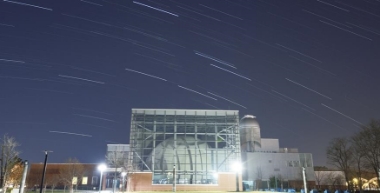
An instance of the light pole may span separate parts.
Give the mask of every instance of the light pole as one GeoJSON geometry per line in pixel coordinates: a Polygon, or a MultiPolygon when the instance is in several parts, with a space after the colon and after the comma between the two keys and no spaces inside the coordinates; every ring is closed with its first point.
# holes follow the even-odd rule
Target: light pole
{"type": "Polygon", "coordinates": [[[49,151],[45,150],[44,153],[45,151],[45,157],[43,170],[41,182],[40,189],[40,193],[42,193],[45,176],[47,163],[48,156],[48,152],[52,152],[53,151],[49,151]]]}
{"type": "Polygon", "coordinates": [[[102,184],[102,177],[103,173],[107,168],[108,167],[104,164],[100,164],[98,167],[99,172],[100,170],[100,174],[99,189],[99,193],[101,192],[102,184]]]}
{"type": "Polygon", "coordinates": [[[237,192],[241,191],[239,189],[239,172],[240,174],[242,170],[242,166],[241,162],[237,161],[233,163],[231,167],[234,172],[235,170],[236,174],[236,190],[237,192]]]}
{"type": "Polygon", "coordinates": [[[174,164],[173,166],[173,183],[172,192],[176,192],[176,168],[174,164]]]}
{"type": "Polygon", "coordinates": [[[19,193],[24,193],[24,189],[26,177],[28,169],[28,162],[26,159],[24,162],[24,168],[21,182],[20,186],[19,193]]]}
{"type": "Polygon", "coordinates": [[[0,162],[1,163],[0,166],[0,171],[1,169],[0,176],[0,187],[3,187],[4,180],[3,179],[3,170],[4,156],[4,145],[2,145],[1,157],[0,162]]]}
{"type": "Polygon", "coordinates": [[[123,172],[121,173],[122,177],[122,192],[126,191],[125,190],[125,177],[127,173],[125,172],[123,172]]]}
{"type": "Polygon", "coordinates": [[[306,180],[305,167],[302,167],[303,180],[304,186],[304,192],[307,193],[307,185],[306,180]]]}

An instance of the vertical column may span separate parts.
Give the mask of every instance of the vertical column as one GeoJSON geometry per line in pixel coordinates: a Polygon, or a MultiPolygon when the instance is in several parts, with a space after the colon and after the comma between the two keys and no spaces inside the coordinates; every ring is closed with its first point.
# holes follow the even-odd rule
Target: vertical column
{"type": "MultiPolygon", "coordinates": [[[[217,113],[215,110],[214,130],[215,142],[215,156],[214,154],[215,158],[214,161],[213,165],[214,164],[213,168],[214,172],[217,172],[218,168],[218,156],[219,152],[218,145],[219,138],[218,133],[218,128],[217,123],[219,118],[217,113]]],[[[213,175],[214,177],[214,174],[213,175]]]]}
{"type": "Polygon", "coordinates": [[[177,111],[175,111],[173,117],[174,115],[174,123],[171,124],[174,124],[174,132],[173,132],[174,134],[173,149],[174,163],[173,161],[174,167],[173,165],[174,171],[177,173],[173,173],[173,187],[175,187],[177,176],[178,171],[177,171],[179,168],[177,162],[177,156],[178,158],[177,153],[177,115],[176,117],[177,111]],[[177,169],[176,167],[177,165],[177,169]]]}
{"type": "Polygon", "coordinates": [[[153,177],[154,177],[155,171],[155,158],[156,142],[156,130],[157,132],[156,127],[156,120],[154,120],[153,131],[153,142],[152,151],[153,149],[152,156],[152,163],[151,168],[153,173],[153,177]]]}
{"type": "Polygon", "coordinates": [[[198,174],[197,176],[198,170],[198,150],[199,152],[198,143],[197,126],[197,113],[195,110],[193,123],[194,125],[195,141],[195,148],[194,153],[195,151],[194,155],[195,153],[194,169],[193,173],[195,174],[194,177],[195,175],[195,180],[192,180],[196,183],[195,184],[197,183],[198,176],[197,178],[198,174]]]}
{"type": "Polygon", "coordinates": [[[305,171],[305,167],[302,167],[303,180],[304,186],[304,192],[307,193],[307,189],[306,178],[305,171]]]}
{"type": "Polygon", "coordinates": [[[28,162],[26,159],[24,163],[24,167],[21,183],[19,193],[24,193],[24,189],[26,177],[28,169],[28,162]]]}
{"type": "Polygon", "coordinates": [[[45,150],[45,158],[43,170],[41,182],[40,189],[40,193],[42,193],[44,182],[46,170],[47,161],[48,157],[48,151],[45,150]]]}
{"type": "Polygon", "coordinates": [[[173,168],[173,183],[172,192],[176,192],[176,166],[174,163],[173,168]]]}
{"type": "MultiPolygon", "coordinates": [[[[205,169],[203,174],[204,178],[203,176],[204,179],[208,179],[208,168],[209,162],[208,158],[209,153],[209,149],[208,145],[206,145],[205,152],[205,169]]],[[[208,135],[208,133],[207,129],[208,131],[207,118],[207,111],[205,111],[204,119],[204,123],[205,127],[204,129],[206,144],[207,144],[208,137],[207,133],[208,135]]]]}
{"type": "Polygon", "coordinates": [[[133,156],[132,155],[134,143],[133,140],[134,127],[133,122],[134,124],[133,116],[134,118],[134,113],[132,110],[131,116],[130,131],[130,149],[128,157],[129,163],[127,163],[133,165],[133,159],[132,161],[133,156]]]}
{"type": "Polygon", "coordinates": [[[239,162],[241,162],[241,157],[240,144],[241,146],[240,142],[240,138],[239,125],[239,114],[234,114],[235,118],[235,123],[231,123],[236,126],[234,126],[235,133],[234,131],[235,135],[235,149],[236,147],[235,151],[237,152],[236,157],[239,162]]]}

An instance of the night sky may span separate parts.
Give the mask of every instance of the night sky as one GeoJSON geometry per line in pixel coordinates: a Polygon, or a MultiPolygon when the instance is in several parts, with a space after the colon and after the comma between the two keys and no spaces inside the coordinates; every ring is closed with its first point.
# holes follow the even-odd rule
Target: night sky
{"type": "Polygon", "coordinates": [[[91,163],[104,162],[107,143],[129,143],[131,108],[216,109],[239,110],[241,117],[247,114],[255,115],[260,122],[262,138],[279,138],[281,147],[298,147],[300,152],[313,153],[314,165],[326,165],[325,147],[335,137],[348,137],[356,132],[372,118],[380,118],[379,66],[380,62],[380,0],[341,1],[313,0],[140,0],[133,1],[101,0],[35,0],[31,1],[5,0],[0,2],[0,135],[7,134],[15,138],[20,144],[21,158],[34,162],[43,162],[44,156],[43,150],[51,150],[49,162],[63,162],[70,157],[76,157],[80,162],[91,163]]]}

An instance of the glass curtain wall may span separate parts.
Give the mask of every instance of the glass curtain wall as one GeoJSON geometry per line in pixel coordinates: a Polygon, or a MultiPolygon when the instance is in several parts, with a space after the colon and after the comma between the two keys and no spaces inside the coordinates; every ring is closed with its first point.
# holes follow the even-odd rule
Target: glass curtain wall
{"type": "Polygon", "coordinates": [[[233,162],[240,161],[240,152],[239,119],[238,111],[230,110],[187,110],[165,109],[132,109],[130,144],[130,152],[129,159],[134,169],[140,171],[153,172],[152,184],[169,184],[173,183],[173,167],[176,166],[176,183],[181,184],[217,184],[217,172],[233,172],[231,166],[233,162]]]}

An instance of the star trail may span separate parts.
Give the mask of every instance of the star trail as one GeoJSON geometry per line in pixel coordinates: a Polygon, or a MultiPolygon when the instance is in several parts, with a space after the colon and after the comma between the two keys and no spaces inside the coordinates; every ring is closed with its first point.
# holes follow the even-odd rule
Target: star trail
{"type": "Polygon", "coordinates": [[[103,161],[107,143],[129,143],[129,133],[131,108],[223,109],[239,110],[241,117],[247,114],[255,115],[260,124],[262,138],[279,138],[281,147],[298,148],[300,152],[313,153],[314,165],[326,165],[325,149],[329,141],[335,137],[347,137],[356,132],[372,118],[380,118],[379,99],[380,27],[380,1],[280,0],[143,0],[134,1],[98,0],[37,0],[32,2],[23,0],[2,0],[0,6],[0,133],[15,137],[20,144],[21,158],[34,162],[41,162],[44,155],[40,152],[47,149],[54,151],[49,158],[51,162],[61,162],[70,157],[76,157],[82,162],[98,163],[103,161]]]}

